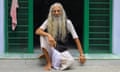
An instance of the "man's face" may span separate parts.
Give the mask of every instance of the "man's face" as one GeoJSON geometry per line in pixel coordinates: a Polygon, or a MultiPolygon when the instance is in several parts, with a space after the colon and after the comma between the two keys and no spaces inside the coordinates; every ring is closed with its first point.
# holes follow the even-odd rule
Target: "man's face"
{"type": "Polygon", "coordinates": [[[61,7],[57,6],[54,6],[52,9],[52,15],[56,17],[59,17],[62,13],[61,7]]]}

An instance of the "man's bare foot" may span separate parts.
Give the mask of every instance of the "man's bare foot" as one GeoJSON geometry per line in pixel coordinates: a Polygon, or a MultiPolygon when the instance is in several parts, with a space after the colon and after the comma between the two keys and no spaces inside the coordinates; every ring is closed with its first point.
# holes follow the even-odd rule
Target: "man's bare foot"
{"type": "Polygon", "coordinates": [[[45,70],[50,71],[51,69],[51,64],[47,64],[44,68],[45,70]]]}
{"type": "Polygon", "coordinates": [[[43,54],[41,54],[38,58],[40,59],[46,56],[43,54]]]}

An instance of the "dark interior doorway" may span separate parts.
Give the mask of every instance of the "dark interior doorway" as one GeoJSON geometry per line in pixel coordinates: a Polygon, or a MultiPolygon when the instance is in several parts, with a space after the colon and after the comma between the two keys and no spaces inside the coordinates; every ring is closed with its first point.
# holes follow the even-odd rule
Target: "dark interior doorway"
{"type": "MultiPolygon", "coordinates": [[[[79,40],[80,38],[81,43],[83,43],[83,18],[84,20],[83,15],[84,15],[83,12],[84,11],[83,8],[85,7],[83,7],[84,5],[83,4],[84,0],[73,0],[75,1],[71,0],[34,0],[34,33],[35,31],[43,22],[47,17],[49,9],[49,6],[55,2],[60,2],[62,3],[67,15],[67,16],[72,22],[76,30],[78,35],[79,35],[79,40]]],[[[38,48],[40,47],[40,43],[39,36],[35,35],[35,32],[34,34],[34,48],[38,48]]],[[[72,45],[73,47],[73,43],[75,43],[70,40],[70,45],[72,45]]]]}

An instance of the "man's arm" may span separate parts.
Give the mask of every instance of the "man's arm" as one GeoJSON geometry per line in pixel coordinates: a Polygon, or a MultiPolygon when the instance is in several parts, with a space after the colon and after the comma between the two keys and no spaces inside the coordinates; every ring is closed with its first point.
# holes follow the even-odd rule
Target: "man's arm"
{"type": "Polygon", "coordinates": [[[46,31],[45,33],[44,30],[40,28],[38,28],[35,32],[36,35],[48,36],[49,35],[46,31]]]}
{"type": "Polygon", "coordinates": [[[84,55],[83,52],[81,44],[79,39],[77,38],[74,39],[74,40],[76,44],[80,54],[80,56],[83,56],[84,55]]]}
{"type": "Polygon", "coordinates": [[[79,60],[83,65],[85,63],[86,59],[83,53],[82,47],[79,39],[77,38],[74,39],[78,49],[80,53],[80,57],[79,60]]]}
{"type": "Polygon", "coordinates": [[[48,33],[43,30],[44,29],[38,28],[35,33],[36,35],[40,35],[48,37],[48,40],[51,46],[55,47],[56,46],[56,42],[52,36],[48,33]]]}

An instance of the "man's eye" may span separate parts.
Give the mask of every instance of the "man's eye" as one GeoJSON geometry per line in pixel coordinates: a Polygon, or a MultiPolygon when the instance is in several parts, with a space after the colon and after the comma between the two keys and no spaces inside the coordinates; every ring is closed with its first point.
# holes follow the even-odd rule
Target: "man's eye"
{"type": "Polygon", "coordinates": [[[57,10],[57,12],[60,12],[60,10],[57,10]]]}
{"type": "Polygon", "coordinates": [[[51,12],[60,12],[60,10],[54,10],[51,12]]]}

